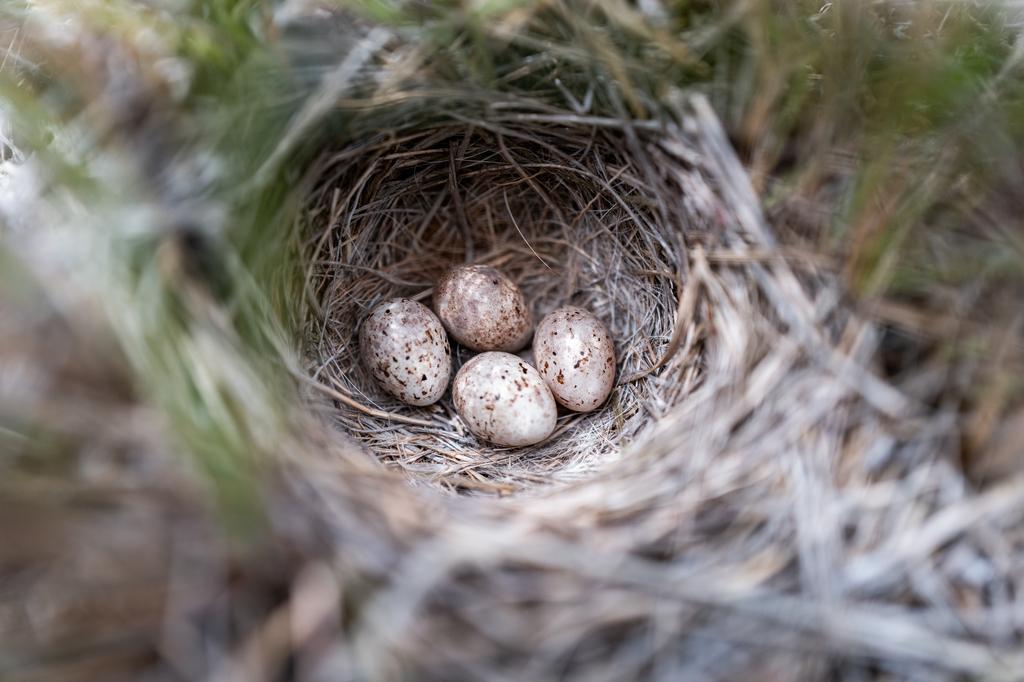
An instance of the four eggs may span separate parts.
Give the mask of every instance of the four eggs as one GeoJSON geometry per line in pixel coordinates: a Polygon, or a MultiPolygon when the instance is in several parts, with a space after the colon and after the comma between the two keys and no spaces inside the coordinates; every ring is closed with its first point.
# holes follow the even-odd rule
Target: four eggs
{"type": "Polygon", "coordinates": [[[555,429],[558,405],[579,412],[590,412],[604,403],[614,386],[615,364],[614,348],[608,330],[595,316],[580,307],[563,306],[544,317],[534,331],[531,313],[520,288],[501,272],[489,266],[469,265],[452,268],[441,278],[434,290],[434,312],[422,304],[408,299],[392,299],[375,306],[360,328],[360,349],[363,361],[382,388],[409,405],[424,406],[437,401],[445,392],[451,372],[451,352],[446,332],[461,344],[480,353],[461,366],[452,386],[454,407],[468,428],[479,438],[501,446],[526,446],[546,439],[555,429]],[[514,354],[526,346],[533,336],[534,366],[514,354]]]}

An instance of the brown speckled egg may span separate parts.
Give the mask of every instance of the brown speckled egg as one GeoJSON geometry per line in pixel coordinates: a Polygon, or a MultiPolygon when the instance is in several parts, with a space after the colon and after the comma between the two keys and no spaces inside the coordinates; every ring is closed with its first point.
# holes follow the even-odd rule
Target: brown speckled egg
{"type": "Polygon", "coordinates": [[[433,298],[435,310],[445,327],[459,343],[473,350],[514,352],[523,348],[529,341],[532,329],[532,316],[519,287],[499,271],[489,266],[470,265],[456,267],[445,273],[436,285],[433,298]]]}
{"type": "Polygon", "coordinates": [[[537,371],[514,355],[502,352],[486,352],[474,357],[459,370],[453,384],[452,395],[456,410],[469,429],[479,438],[498,445],[519,447],[537,443],[548,437],[556,427],[557,407],[550,391],[537,371]]]}
{"type": "Polygon", "coordinates": [[[616,366],[614,346],[606,327],[590,312],[574,306],[567,306],[558,309],[544,317],[538,325],[533,346],[537,367],[558,403],[573,411],[586,412],[596,409],[607,399],[614,385],[616,366]]]}
{"type": "Polygon", "coordinates": [[[410,405],[423,406],[437,402],[447,387],[451,371],[451,355],[449,342],[441,323],[429,308],[415,301],[407,299],[393,299],[380,304],[373,309],[360,328],[360,348],[362,359],[376,380],[387,392],[410,405]]]}

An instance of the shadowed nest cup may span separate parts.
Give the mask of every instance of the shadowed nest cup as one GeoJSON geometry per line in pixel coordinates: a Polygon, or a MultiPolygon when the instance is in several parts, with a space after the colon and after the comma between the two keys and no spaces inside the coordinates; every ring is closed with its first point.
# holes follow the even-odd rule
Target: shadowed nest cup
{"type": "MultiPolygon", "coordinates": [[[[315,302],[306,335],[310,374],[337,403],[333,421],[390,466],[451,490],[506,494],[541,485],[578,480],[618,460],[629,447],[648,449],[658,419],[681,407],[705,372],[695,288],[689,265],[692,249],[723,244],[723,207],[691,148],[678,135],[649,130],[625,132],[620,126],[598,127],[586,118],[532,115],[487,120],[453,120],[361,141],[324,156],[315,171],[318,181],[305,217],[310,286],[315,302]],[[618,362],[618,382],[609,399],[592,414],[563,414],[554,433],[540,444],[512,449],[487,444],[470,433],[452,408],[451,391],[429,408],[409,408],[379,389],[359,357],[357,329],[373,305],[402,296],[430,303],[432,288],[446,269],[465,262],[492,265],[507,273],[521,288],[536,320],[562,305],[578,305],[593,311],[612,333],[618,362]]],[[[454,372],[476,353],[454,343],[454,372]]],[[[533,363],[530,349],[519,354],[533,363]]]]}
{"type": "MultiPolygon", "coordinates": [[[[502,494],[550,483],[578,480],[619,458],[625,448],[648,440],[659,417],[678,407],[700,382],[703,366],[694,292],[685,295],[689,278],[688,246],[720,240],[715,228],[721,210],[705,176],[680,141],[642,130],[631,139],[621,128],[599,128],[583,119],[525,116],[488,121],[454,120],[377,137],[325,155],[316,171],[320,181],[305,214],[310,285],[316,304],[306,335],[310,374],[337,403],[333,421],[390,466],[446,488],[502,494]],[[619,362],[619,383],[608,401],[594,413],[562,415],[553,435],[538,445],[522,448],[495,448],[471,435],[453,410],[450,393],[430,408],[407,407],[380,390],[359,358],[357,328],[372,306],[398,296],[429,302],[432,287],[446,269],[465,262],[495,266],[520,284],[536,321],[559,306],[575,304],[594,312],[612,332],[619,362]]],[[[475,353],[454,345],[455,371],[475,353]]]]}

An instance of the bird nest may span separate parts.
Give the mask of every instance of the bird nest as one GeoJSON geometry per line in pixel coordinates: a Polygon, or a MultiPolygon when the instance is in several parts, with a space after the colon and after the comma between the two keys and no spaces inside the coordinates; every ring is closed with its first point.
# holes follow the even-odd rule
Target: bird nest
{"type": "MultiPolygon", "coordinates": [[[[982,550],[968,540],[946,545],[977,513],[1004,513],[1009,492],[973,496],[938,444],[949,440],[951,424],[925,417],[914,397],[882,380],[870,364],[879,338],[873,326],[847,309],[836,277],[780,248],[767,225],[752,187],[707,103],[698,96],[662,123],[630,123],[541,109],[470,118],[455,114],[364,140],[322,156],[302,223],[311,303],[305,339],[309,382],[327,402],[328,437],[343,443],[339,460],[297,472],[302,497],[311,499],[337,545],[360,556],[342,560],[362,582],[368,572],[384,583],[349,632],[355,643],[333,672],[387,678],[408,674],[434,679],[615,679],[656,676],[658,667],[704,679],[735,679],[758,669],[789,679],[821,677],[838,661],[873,661],[898,676],[932,676],[941,671],[1005,672],[1008,659],[961,631],[971,605],[984,603],[990,580],[975,580],[954,567],[982,550]],[[592,414],[562,414],[554,436],[535,447],[491,448],[468,433],[446,397],[428,408],[407,407],[385,396],[358,361],[357,326],[373,304],[398,295],[426,301],[444,268],[467,261],[498,266],[521,285],[537,316],[567,302],[589,308],[609,326],[617,346],[619,376],[610,401],[592,414]],[[957,589],[958,600],[922,612],[916,590],[936,579],[957,589]],[[404,477],[358,465],[367,452],[404,477]],[[475,494],[439,497],[437,489],[475,494]]],[[[471,355],[456,347],[456,367],[471,355]]]]}

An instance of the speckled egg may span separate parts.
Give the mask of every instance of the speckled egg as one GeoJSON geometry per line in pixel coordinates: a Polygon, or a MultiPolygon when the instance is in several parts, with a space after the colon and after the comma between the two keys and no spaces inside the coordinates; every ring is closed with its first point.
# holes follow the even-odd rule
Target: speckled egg
{"type": "Polygon", "coordinates": [[[469,429],[479,438],[498,445],[519,447],[537,443],[548,437],[555,428],[557,413],[555,400],[537,370],[514,355],[502,352],[486,352],[472,358],[458,372],[453,384],[452,394],[456,410],[469,429]]]}
{"type": "Polygon", "coordinates": [[[593,314],[579,307],[567,306],[558,309],[544,317],[537,326],[533,348],[538,369],[559,404],[573,411],[586,412],[596,409],[607,399],[614,385],[616,366],[614,346],[606,327],[593,314]]]}
{"type": "Polygon", "coordinates": [[[472,350],[516,352],[529,342],[532,330],[532,316],[519,287],[495,268],[481,265],[458,266],[445,273],[435,287],[433,300],[435,309],[445,327],[458,342],[472,350]]]}
{"type": "Polygon", "coordinates": [[[446,390],[451,372],[451,355],[449,342],[440,321],[429,308],[413,300],[399,298],[387,301],[376,306],[364,322],[360,330],[360,348],[362,359],[382,388],[405,403],[416,406],[424,406],[436,402],[446,390]]]}

